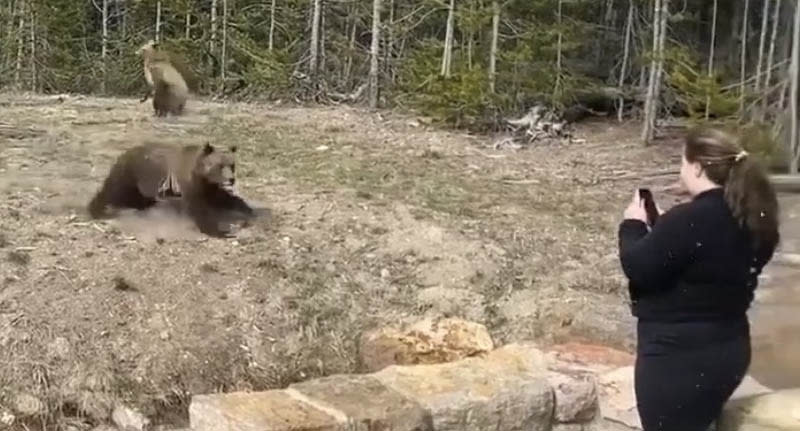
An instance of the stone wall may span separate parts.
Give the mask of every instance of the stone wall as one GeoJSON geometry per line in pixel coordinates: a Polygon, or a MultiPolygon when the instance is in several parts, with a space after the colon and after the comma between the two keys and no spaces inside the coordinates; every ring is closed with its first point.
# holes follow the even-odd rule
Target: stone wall
{"type": "MultiPolygon", "coordinates": [[[[474,357],[439,364],[391,365],[370,374],[338,375],[294,384],[285,389],[260,392],[199,395],[194,397],[189,408],[191,431],[480,431],[626,431],[641,430],[633,388],[634,370],[629,357],[619,352],[619,358],[611,357],[611,350],[587,349],[587,345],[565,346],[565,351],[543,352],[532,344],[511,344],[474,357]]],[[[773,392],[748,376],[733,395],[717,425],[717,431],[800,431],[800,388],[773,392]]]]}
{"type": "Polygon", "coordinates": [[[370,374],[356,375],[338,375],[294,384],[285,389],[251,393],[245,392],[194,396],[189,410],[192,431],[296,431],[383,430],[414,431],[549,430],[574,431],[612,429],[602,425],[598,408],[597,389],[593,373],[574,367],[561,366],[549,360],[540,350],[530,345],[513,344],[496,349],[479,357],[472,357],[448,363],[407,366],[392,365],[370,374]]]}

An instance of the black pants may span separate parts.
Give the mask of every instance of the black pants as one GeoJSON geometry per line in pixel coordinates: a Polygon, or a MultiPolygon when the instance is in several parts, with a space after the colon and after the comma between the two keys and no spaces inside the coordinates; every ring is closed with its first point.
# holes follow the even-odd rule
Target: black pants
{"type": "Polygon", "coordinates": [[[637,329],[638,342],[635,369],[635,389],[638,409],[644,431],[706,431],[711,424],[717,420],[725,403],[741,382],[750,364],[751,348],[747,317],[733,321],[673,323],[653,322],[639,322],[637,329]]]}

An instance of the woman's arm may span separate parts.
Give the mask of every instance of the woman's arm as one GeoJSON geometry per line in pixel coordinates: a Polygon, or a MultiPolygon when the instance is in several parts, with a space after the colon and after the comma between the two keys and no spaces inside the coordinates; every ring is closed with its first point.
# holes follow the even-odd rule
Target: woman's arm
{"type": "Polygon", "coordinates": [[[630,281],[634,283],[638,289],[656,289],[673,279],[693,259],[694,251],[699,245],[697,234],[698,227],[692,220],[690,206],[679,206],[662,215],[652,230],[648,234],[646,224],[640,220],[624,219],[619,226],[619,241],[620,259],[623,271],[630,281]]]}

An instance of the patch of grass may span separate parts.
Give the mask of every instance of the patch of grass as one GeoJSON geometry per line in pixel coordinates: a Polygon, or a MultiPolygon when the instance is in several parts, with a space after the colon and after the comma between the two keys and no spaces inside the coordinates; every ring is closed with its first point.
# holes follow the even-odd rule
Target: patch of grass
{"type": "Polygon", "coordinates": [[[199,267],[200,271],[206,273],[218,273],[220,272],[218,267],[214,264],[210,263],[202,263],[199,267]]]}
{"type": "Polygon", "coordinates": [[[115,290],[120,291],[130,291],[134,292],[138,291],[135,285],[130,282],[124,277],[120,275],[116,275],[112,280],[113,286],[115,290]]]}
{"type": "Polygon", "coordinates": [[[20,266],[27,266],[31,261],[31,257],[27,252],[18,250],[12,250],[7,253],[7,260],[11,263],[20,266]]]}

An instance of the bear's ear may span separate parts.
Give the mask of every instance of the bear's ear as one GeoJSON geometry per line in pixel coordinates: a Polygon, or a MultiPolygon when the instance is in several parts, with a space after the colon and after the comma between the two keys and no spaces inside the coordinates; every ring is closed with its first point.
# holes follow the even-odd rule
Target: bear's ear
{"type": "Polygon", "coordinates": [[[233,145],[229,147],[229,151],[232,153],[235,153],[237,150],[237,146],[235,145],[233,145]]]}
{"type": "Polygon", "coordinates": [[[214,147],[208,142],[204,145],[203,150],[203,154],[206,155],[211,154],[213,151],[214,153],[214,147]]]}

